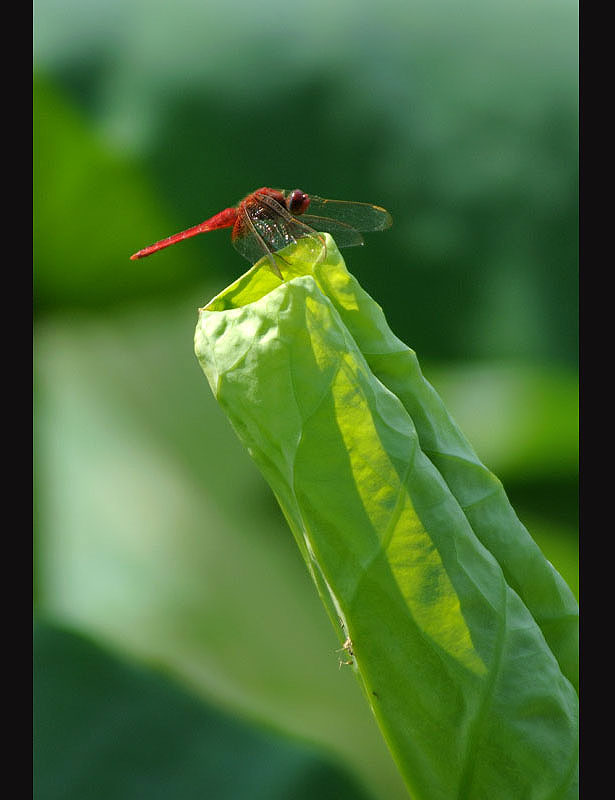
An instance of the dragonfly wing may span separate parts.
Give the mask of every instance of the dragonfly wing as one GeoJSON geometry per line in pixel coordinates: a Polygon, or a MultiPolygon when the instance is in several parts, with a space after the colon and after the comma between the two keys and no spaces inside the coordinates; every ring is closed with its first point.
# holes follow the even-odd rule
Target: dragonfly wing
{"type": "Polygon", "coordinates": [[[243,207],[233,231],[232,239],[234,245],[239,252],[254,263],[264,255],[275,253],[300,239],[307,240],[310,245],[308,251],[315,261],[323,257],[325,249],[324,240],[317,232],[291,214],[273,198],[257,192],[243,207]]]}
{"type": "Polygon", "coordinates": [[[241,209],[234,226],[231,237],[233,245],[238,252],[252,264],[254,264],[264,257],[267,258],[275,274],[282,278],[281,274],[271,250],[251,220],[245,209],[241,209]]]}
{"type": "Polygon", "coordinates": [[[262,213],[263,209],[257,210],[253,213],[248,212],[256,227],[263,226],[263,237],[266,241],[270,241],[274,251],[282,249],[290,244],[296,243],[300,239],[309,239],[313,245],[315,253],[320,253],[324,248],[324,240],[309,224],[303,221],[303,216],[299,218],[293,215],[283,206],[267,195],[259,195],[259,199],[266,210],[262,213]]]}
{"type": "Polygon", "coordinates": [[[264,194],[257,194],[255,199],[245,206],[245,210],[252,224],[262,239],[274,253],[296,242],[297,238],[301,238],[301,234],[296,229],[293,223],[295,219],[285,208],[272,198],[264,194]]]}
{"type": "Polygon", "coordinates": [[[332,218],[316,216],[311,214],[301,214],[301,221],[317,231],[330,233],[333,237],[338,247],[345,247],[363,245],[364,241],[363,237],[357,229],[348,224],[332,218]]]}
{"type": "Polygon", "coordinates": [[[330,218],[342,222],[356,230],[364,232],[385,230],[392,225],[391,215],[385,209],[375,205],[360,202],[331,200],[310,195],[309,215],[330,218]]]}

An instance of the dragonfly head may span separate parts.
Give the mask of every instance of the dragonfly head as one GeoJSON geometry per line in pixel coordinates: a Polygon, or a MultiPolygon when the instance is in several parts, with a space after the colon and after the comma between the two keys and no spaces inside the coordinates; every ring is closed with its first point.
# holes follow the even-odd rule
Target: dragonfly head
{"type": "Polygon", "coordinates": [[[299,189],[295,189],[289,193],[285,200],[288,211],[294,215],[299,215],[305,213],[310,203],[310,198],[306,193],[299,189]]]}

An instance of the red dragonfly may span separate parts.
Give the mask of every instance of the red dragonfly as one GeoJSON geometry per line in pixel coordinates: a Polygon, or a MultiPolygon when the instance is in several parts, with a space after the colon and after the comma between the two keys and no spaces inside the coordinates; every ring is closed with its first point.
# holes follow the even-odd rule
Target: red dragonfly
{"type": "Polygon", "coordinates": [[[391,215],[379,206],[364,203],[323,199],[306,193],[299,189],[289,190],[280,190],[263,187],[249,194],[234,207],[228,208],[199,224],[148,246],[131,256],[132,260],[143,258],[180,241],[202,233],[224,228],[232,228],[232,243],[239,253],[254,264],[263,257],[267,257],[275,273],[282,277],[273,254],[300,239],[307,239],[312,243],[315,260],[319,260],[325,254],[325,244],[321,231],[332,234],[338,247],[362,245],[364,241],[361,232],[384,230],[392,225],[391,215]]]}

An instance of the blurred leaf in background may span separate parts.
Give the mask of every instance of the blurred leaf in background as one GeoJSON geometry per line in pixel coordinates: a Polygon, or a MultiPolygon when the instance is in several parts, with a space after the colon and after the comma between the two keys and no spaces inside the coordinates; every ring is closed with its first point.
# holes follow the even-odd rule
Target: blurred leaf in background
{"type": "Polygon", "coordinates": [[[572,2],[386,2],[235,3],[229,8],[188,0],[167,4],[131,0],[42,0],[35,9],[34,197],[36,560],[36,609],[142,659],[158,661],[215,704],[317,742],[350,768],[377,797],[405,797],[404,789],[351,673],[338,669],[337,643],[278,508],[214,402],[191,349],[197,309],[246,268],[224,231],[202,236],[137,263],[127,259],[141,247],[204,219],[261,185],[303,188],[318,195],[379,203],[391,211],[395,227],[347,253],[347,265],[383,308],[394,332],[416,350],[425,371],[483,460],[502,480],[522,520],[573,589],[577,587],[577,5],[572,2]]]}
{"type": "Polygon", "coordinates": [[[301,742],[292,742],[265,728],[252,727],[227,716],[176,686],[165,674],[126,663],[86,638],[49,624],[38,623],[34,632],[34,687],[36,736],[34,754],[34,779],[37,797],[49,800],[78,797],[82,800],[131,800],[137,797],[189,800],[211,796],[221,800],[239,800],[246,797],[265,800],[310,800],[315,797],[333,800],[348,797],[367,800],[368,796],[350,777],[323,759],[320,753],[301,742]]]}

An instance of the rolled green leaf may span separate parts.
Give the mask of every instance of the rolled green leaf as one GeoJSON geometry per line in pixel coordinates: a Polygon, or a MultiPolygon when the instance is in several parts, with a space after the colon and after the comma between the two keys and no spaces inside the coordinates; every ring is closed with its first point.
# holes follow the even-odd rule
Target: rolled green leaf
{"type": "Polygon", "coordinates": [[[569,679],[569,636],[554,636],[573,609],[567,587],[544,558],[510,508],[499,483],[478,461],[418,369],[415,355],[390,333],[380,310],[349,274],[329,235],[325,262],[313,265],[299,242],[277,258],[285,283],[261,262],[200,310],[194,349],[216,397],[275,493],[342,643],[343,658],[355,671],[414,800],[465,798],[574,798],[577,792],[578,696],[569,679]],[[517,546],[528,549],[522,556],[513,552],[517,546]]]}
{"type": "Polygon", "coordinates": [[[338,253],[334,269],[328,263],[316,266],[314,271],[322,291],[328,296],[359,347],[374,375],[398,396],[414,422],[421,448],[438,470],[462,508],[475,534],[500,564],[507,582],[519,595],[536,621],[558,661],[563,673],[578,690],[578,605],[572,592],[538,547],[516,515],[499,480],[480,460],[449,414],[438,394],[423,376],[416,354],[391,332],[381,309],[345,268],[338,253]]]}

